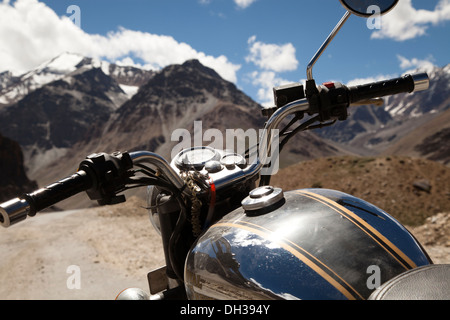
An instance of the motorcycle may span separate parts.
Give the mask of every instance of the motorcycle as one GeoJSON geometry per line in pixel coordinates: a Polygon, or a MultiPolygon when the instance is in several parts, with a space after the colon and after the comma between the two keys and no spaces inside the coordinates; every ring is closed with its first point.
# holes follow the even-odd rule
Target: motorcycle
{"type": "MultiPolygon", "coordinates": [[[[61,201],[83,191],[101,205],[112,205],[126,201],[123,191],[138,187],[146,187],[148,208],[151,222],[161,236],[166,266],[148,273],[150,293],[132,287],[120,293],[116,299],[158,300],[185,299],[237,299],[241,300],[266,299],[449,299],[450,265],[434,265],[425,250],[407,229],[386,212],[363,200],[335,190],[309,189],[286,191],[270,185],[270,168],[286,143],[299,132],[330,125],[347,119],[349,106],[379,103],[381,97],[400,93],[426,90],[430,84],[426,73],[407,75],[394,79],[354,86],[333,82],[316,85],[312,73],[313,67],[331,41],[352,14],[369,18],[367,1],[340,0],[347,11],[308,65],[306,86],[296,83],[274,88],[275,106],[261,110],[268,118],[258,144],[248,149],[244,154],[198,146],[186,149],[177,154],[170,163],[157,154],[146,151],[133,152],[97,153],[88,156],[80,164],[76,173],[44,188],[0,204],[0,222],[5,228],[14,225],[61,201]]],[[[383,15],[394,8],[399,0],[371,0],[369,5],[375,5],[383,15]]]]}

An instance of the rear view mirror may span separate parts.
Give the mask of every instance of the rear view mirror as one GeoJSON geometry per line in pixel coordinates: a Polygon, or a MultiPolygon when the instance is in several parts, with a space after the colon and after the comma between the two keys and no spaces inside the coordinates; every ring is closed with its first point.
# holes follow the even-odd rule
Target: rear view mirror
{"type": "MultiPolygon", "coordinates": [[[[312,69],[315,64],[324,51],[351,15],[352,14],[368,18],[374,16],[374,14],[382,15],[385,14],[394,8],[400,0],[339,0],[344,7],[347,11],[339,22],[322,45],[311,60],[307,67],[307,76],[308,82],[312,83],[313,78],[312,69]]],[[[312,84],[313,88],[315,88],[315,84],[312,84]]]]}
{"type": "Polygon", "coordinates": [[[380,14],[384,14],[388,12],[395,7],[399,0],[340,0],[341,4],[350,12],[359,16],[366,17],[371,17],[375,11],[380,14]]]}

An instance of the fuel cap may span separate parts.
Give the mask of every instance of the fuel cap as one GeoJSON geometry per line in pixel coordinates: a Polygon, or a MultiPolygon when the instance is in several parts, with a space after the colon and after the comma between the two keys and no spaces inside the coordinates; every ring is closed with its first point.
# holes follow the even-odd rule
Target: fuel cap
{"type": "Polygon", "coordinates": [[[248,197],[247,197],[241,202],[242,206],[246,211],[250,211],[259,210],[275,204],[284,198],[283,192],[281,188],[275,188],[271,186],[264,186],[255,189],[250,192],[248,197]]]}

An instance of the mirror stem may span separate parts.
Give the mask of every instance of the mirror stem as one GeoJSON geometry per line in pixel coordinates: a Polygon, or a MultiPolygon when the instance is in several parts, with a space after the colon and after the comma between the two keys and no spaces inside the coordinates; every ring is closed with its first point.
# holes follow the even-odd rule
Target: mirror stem
{"type": "Polygon", "coordinates": [[[346,21],[347,21],[351,14],[349,11],[347,11],[325,41],[310,62],[307,67],[307,79],[312,81],[313,77],[312,72],[312,68],[329,44],[333,39],[342,27],[346,21]]]}

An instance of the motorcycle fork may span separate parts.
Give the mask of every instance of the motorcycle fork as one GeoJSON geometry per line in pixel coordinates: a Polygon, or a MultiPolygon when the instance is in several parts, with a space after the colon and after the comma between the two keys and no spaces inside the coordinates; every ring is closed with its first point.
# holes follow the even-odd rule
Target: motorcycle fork
{"type": "Polygon", "coordinates": [[[165,196],[159,199],[158,209],[162,242],[166,266],[167,285],[167,289],[169,289],[180,286],[181,284],[175,271],[173,268],[173,264],[170,258],[170,240],[173,234],[178,220],[180,215],[180,208],[178,203],[171,196],[165,196]]]}

